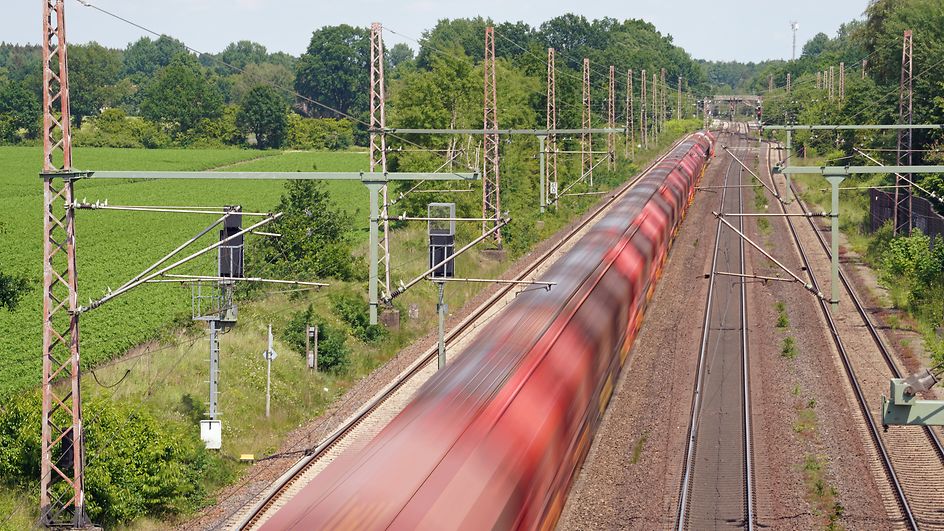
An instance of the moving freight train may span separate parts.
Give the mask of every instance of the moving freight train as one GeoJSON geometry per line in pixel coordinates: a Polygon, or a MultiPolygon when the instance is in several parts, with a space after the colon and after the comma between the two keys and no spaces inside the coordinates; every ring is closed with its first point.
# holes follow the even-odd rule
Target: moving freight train
{"type": "Polygon", "coordinates": [[[529,529],[554,527],[570,486],[585,455],[629,351],[673,239],[713,150],[714,140],[704,132],[687,137],[610,208],[609,212],[540,279],[557,283],[551,290],[525,291],[467,347],[461,355],[430,379],[401,413],[361,450],[343,454],[265,523],[263,529],[529,529]]]}

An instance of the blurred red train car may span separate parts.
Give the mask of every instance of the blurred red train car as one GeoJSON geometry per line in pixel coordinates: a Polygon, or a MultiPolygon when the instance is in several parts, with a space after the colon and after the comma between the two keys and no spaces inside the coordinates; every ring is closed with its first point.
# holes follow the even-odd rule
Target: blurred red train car
{"type": "Polygon", "coordinates": [[[613,206],[609,213],[541,278],[557,284],[550,291],[524,291],[463,353],[423,385],[411,403],[363,449],[342,455],[267,521],[262,529],[543,529],[555,526],[572,481],[586,453],[634,339],[672,241],[713,151],[714,139],[707,133],[694,133],[680,143],[613,206]]]}

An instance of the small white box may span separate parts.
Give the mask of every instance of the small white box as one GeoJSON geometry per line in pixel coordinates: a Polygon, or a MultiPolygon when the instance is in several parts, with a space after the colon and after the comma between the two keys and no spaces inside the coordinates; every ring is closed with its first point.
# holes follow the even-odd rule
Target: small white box
{"type": "Polygon", "coordinates": [[[217,450],[221,448],[222,433],[221,432],[221,420],[200,420],[200,427],[201,438],[205,443],[207,449],[212,449],[217,450]]]}

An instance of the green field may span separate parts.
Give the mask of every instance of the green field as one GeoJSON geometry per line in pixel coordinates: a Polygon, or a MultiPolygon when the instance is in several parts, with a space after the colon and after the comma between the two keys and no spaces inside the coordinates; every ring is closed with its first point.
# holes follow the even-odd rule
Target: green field
{"type": "MultiPolygon", "coordinates": [[[[14,312],[0,311],[0,394],[39,383],[41,360],[41,278],[42,188],[38,175],[41,162],[40,148],[0,146],[0,271],[30,278],[32,288],[14,312]]],[[[81,210],[77,212],[76,235],[80,302],[100,297],[107,288],[120,285],[214,220],[212,216],[81,210]]],[[[77,168],[104,170],[201,170],[220,168],[225,170],[320,171],[357,171],[366,169],[367,154],[348,152],[265,152],[231,149],[209,150],[152,150],[91,148],[75,150],[74,164],[77,168]]],[[[162,284],[140,288],[84,316],[81,323],[83,365],[95,365],[153,337],[181,317],[189,317],[190,291],[162,284]]],[[[277,205],[283,189],[283,181],[166,181],[88,180],[75,183],[77,200],[107,200],[112,205],[140,205],[217,206],[240,203],[246,211],[269,211],[277,205]]],[[[358,182],[334,181],[327,185],[337,203],[353,214],[366,211],[367,190],[358,182]]],[[[215,272],[207,259],[181,271],[208,274],[215,272]]],[[[359,226],[367,227],[366,215],[355,215],[359,226]]],[[[217,237],[213,231],[200,243],[209,243],[217,237]]]]}

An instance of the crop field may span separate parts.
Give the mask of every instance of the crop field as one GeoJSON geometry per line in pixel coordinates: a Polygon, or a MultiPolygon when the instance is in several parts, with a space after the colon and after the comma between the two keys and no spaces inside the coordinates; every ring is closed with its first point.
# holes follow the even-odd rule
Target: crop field
{"type": "MultiPolygon", "coordinates": [[[[38,384],[41,360],[40,352],[42,189],[38,175],[42,153],[35,147],[2,147],[0,156],[0,271],[29,278],[32,286],[15,311],[0,310],[0,394],[38,384]]],[[[76,236],[80,302],[84,303],[123,283],[216,219],[211,216],[130,212],[81,210],[77,212],[76,236]]],[[[366,153],[340,152],[260,152],[232,149],[208,150],[160,150],[91,148],[75,150],[74,165],[82,169],[115,170],[196,170],[347,171],[366,170],[366,153]]],[[[181,318],[189,318],[190,290],[160,284],[142,287],[84,316],[81,323],[83,365],[95,365],[155,336],[181,318]]],[[[220,206],[239,203],[248,211],[267,212],[276,206],[283,191],[283,181],[167,181],[92,180],[75,183],[77,200],[107,200],[112,205],[220,206]]],[[[359,226],[366,227],[367,190],[358,182],[332,181],[327,186],[336,202],[354,215],[359,226]]],[[[209,259],[181,271],[204,274],[214,274],[209,259]]],[[[216,234],[213,230],[197,246],[215,241],[216,234]]]]}

